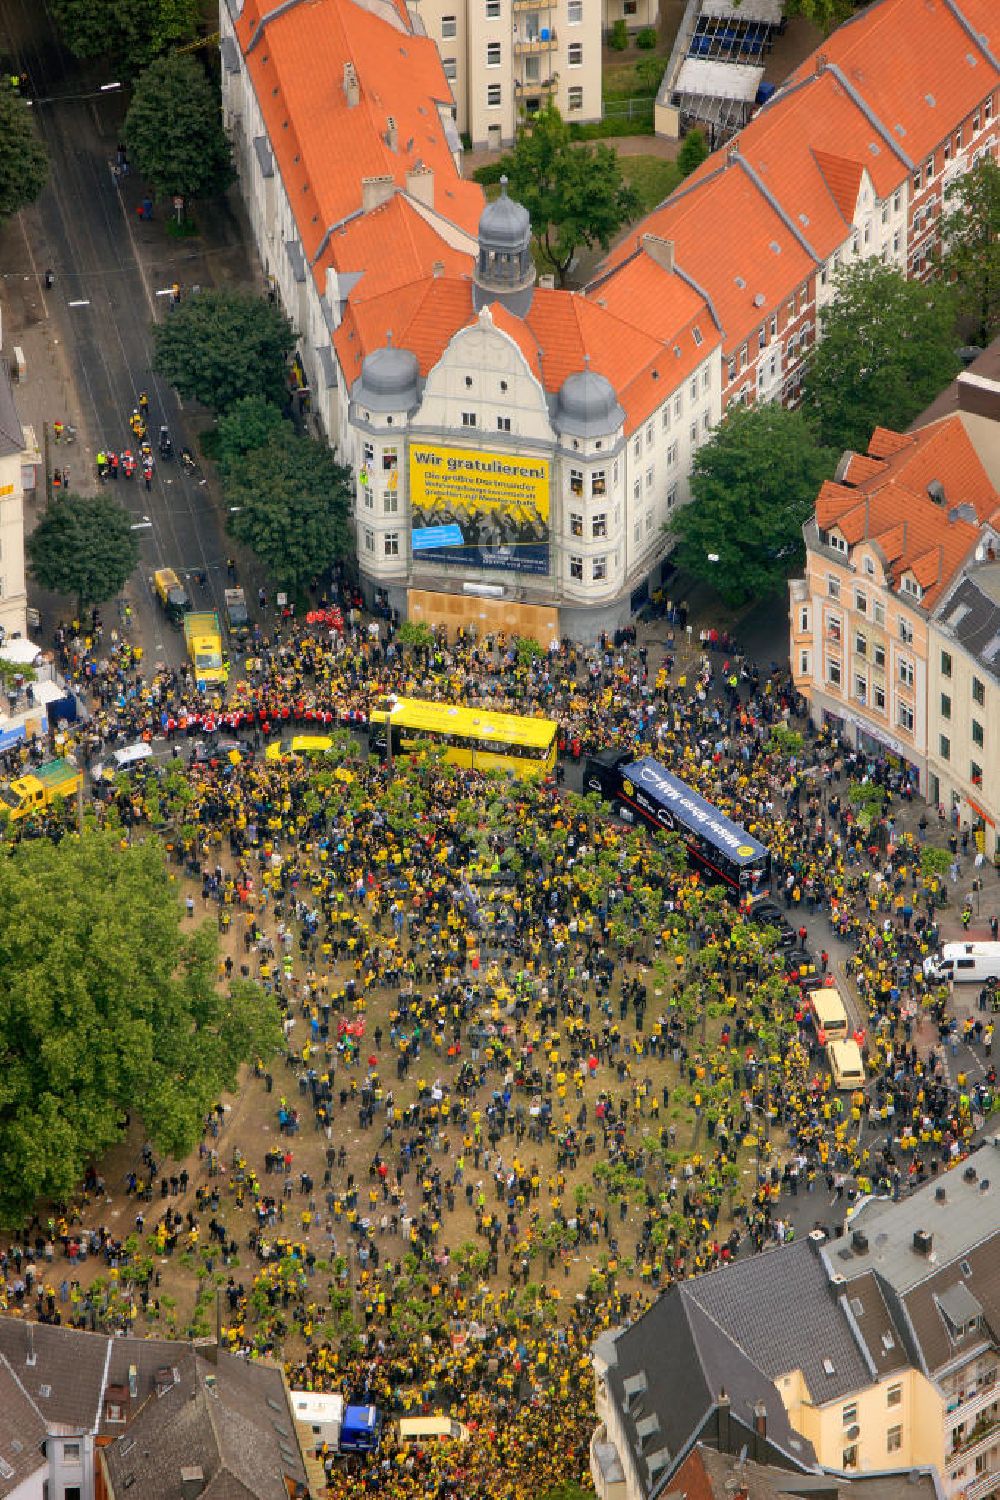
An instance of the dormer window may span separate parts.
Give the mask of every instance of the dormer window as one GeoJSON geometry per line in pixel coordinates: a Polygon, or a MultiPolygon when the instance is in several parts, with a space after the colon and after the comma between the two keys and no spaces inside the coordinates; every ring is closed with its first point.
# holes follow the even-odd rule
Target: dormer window
{"type": "Polygon", "coordinates": [[[826,532],[824,539],[829,547],[846,555],[848,549],[846,541],[840,533],[835,531],[826,532]]]}
{"type": "Polygon", "coordinates": [[[923,590],[921,586],[912,574],[908,573],[903,576],[901,583],[901,590],[917,600],[921,599],[923,590]]]}
{"type": "Polygon", "coordinates": [[[863,562],[864,573],[869,577],[875,577],[875,566],[873,558],[866,555],[863,562]]]}

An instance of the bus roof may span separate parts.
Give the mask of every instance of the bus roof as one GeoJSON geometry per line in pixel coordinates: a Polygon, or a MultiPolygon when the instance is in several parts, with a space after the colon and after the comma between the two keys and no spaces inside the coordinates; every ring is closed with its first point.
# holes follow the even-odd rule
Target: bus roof
{"type": "Polygon", "coordinates": [[[393,724],[419,731],[480,739],[494,739],[508,743],[545,749],[553,742],[557,729],[556,722],[549,719],[525,717],[492,711],[484,708],[468,708],[450,704],[417,699],[399,698],[392,708],[389,716],[393,724]]]}
{"type": "Polygon", "coordinates": [[[715,842],[737,866],[753,864],[768,852],[764,846],[680,779],[673,775],[652,757],[644,757],[621,768],[621,775],[642,789],[652,800],[684,817],[696,831],[700,831],[715,842]]]}

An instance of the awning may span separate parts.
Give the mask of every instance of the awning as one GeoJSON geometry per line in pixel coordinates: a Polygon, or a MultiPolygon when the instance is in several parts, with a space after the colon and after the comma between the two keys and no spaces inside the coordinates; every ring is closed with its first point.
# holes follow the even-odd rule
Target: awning
{"type": "Polygon", "coordinates": [[[753,104],[765,69],[761,66],[733,63],[687,57],[682,64],[675,87],[678,94],[725,100],[737,100],[753,104]]]}

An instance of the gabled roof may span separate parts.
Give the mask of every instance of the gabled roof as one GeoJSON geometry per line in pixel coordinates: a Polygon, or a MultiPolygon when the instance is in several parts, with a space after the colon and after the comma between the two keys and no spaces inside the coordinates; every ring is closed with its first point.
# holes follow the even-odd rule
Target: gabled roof
{"type": "Polygon", "coordinates": [[[327,231],[361,207],[363,177],[391,177],[398,187],[405,187],[407,171],[422,165],[433,169],[436,211],[473,234],[484,203],[480,187],[459,177],[441,113],[450,113],[453,97],[434,41],[414,33],[403,9],[378,0],[247,0],[235,29],[297,225],[307,261],[313,259],[327,231]],[[343,86],[344,64],[353,64],[360,90],[358,103],[350,106],[343,86]]]}
{"type": "Polygon", "coordinates": [[[50,1429],[63,1427],[82,1434],[96,1431],[110,1344],[108,1337],[50,1324],[30,1323],[20,1319],[0,1316],[0,1351],[23,1390],[37,1408],[50,1429]]]}
{"type": "Polygon", "coordinates": [[[6,1360],[0,1356],[0,1497],[7,1497],[46,1464],[43,1448],[47,1434],[46,1424],[33,1402],[27,1397],[6,1360]]]}
{"type": "MultiPolygon", "coordinates": [[[[952,9],[953,0],[879,0],[828,36],[819,50],[826,62],[841,69],[847,84],[852,85],[916,166],[989,94],[999,75],[981,46],[974,41],[952,9]]],[[[815,69],[816,53],[793,74],[794,82],[815,69]]]]}
{"type": "Polygon", "coordinates": [[[892,588],[898,592],[904,575],[911,573],[922,588],[922,608],[932,609],[977,544],[981,525],[996,514],[1000,500],[958,415],[945,418],[907,435],[879,427],[872,436],[867,457],[847,454],[838,469],[839,480],[825,482],[818,495],[815,513],[816,523],[824,532],[836,528],[851,548],[865,539],[877,545],[892,570],[892,588]],[[928,487],[943,487],[944,502],[933,499],[928,487]]]}
{"type": "Polygon", "coordinates": [[[296,1484],[306,1485],[306,1476],[279,1370],[219,1353],[217,1367],[186,1350],[178,1358],[179,1381],[162,1395],[150,1397],[123,1435],[103,1449],[115,1494],[123,1494],[129,1477],[143,1500],[183,1500],[182,1469],[201,1469],[204,1500],[228,1500],[232,1497],[255,1497],[259,1500],[286,1500],[296,1484]]]}
{"type": "Polygon", "coordinates": [[[438,263],[443,273],[454,277],[471,274],[476,243],[463,232],[446,237],[436,225],[436,217],[415,205],[404,192],[397,192],[383,204],[365,214],[352,218],[332,235],[313,269],[322,291],[326,266],[333,265],[340,273],[357,276],[350,293],[352,300],[374,297],[395,290],[427,276],[438,263]],[[458,248],[448,240],[457,238],[466,248],[458,248]]]}

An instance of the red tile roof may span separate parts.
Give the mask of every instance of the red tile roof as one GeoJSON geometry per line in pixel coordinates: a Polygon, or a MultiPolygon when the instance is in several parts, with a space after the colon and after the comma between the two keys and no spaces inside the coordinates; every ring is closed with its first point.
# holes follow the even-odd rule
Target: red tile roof
{"type": "Polygon", "coordinates": [[[385,0],[370,0],[371,9],[353,0],[313,0],[284,7],[280,0],[247,0],[235,28],[308,261],[313,259],[327,230],[361,208],[361,178],[387,176],[404,188],[407,170],[423,164],[435,173],[435,208],[443,216],[474,235],[484,202],[480,186],[459,176],[437,107],[451,108],[452,97],[435,44],[430,38],[414,34],[401,9],[385,0]],[[353,62],[360,86],[360,103],[349,107],[342,84],[344,63],[353,62]],[[395,122],[395,149],[390,144],[391,120],[395,122]]]}
{"type": "MultiPolygon", "coordinates": [[[[947,0],[881,0],[862,11],[826,38],[817,54],[806,60],[792,77],[799,80],[815,70],[817,55],[841,69],[848,84],[854,88],[914,163],[919,164],[980,102],[999,78],[996,70],[953,12],[947,0]]],[[[968,8],[983,12],[987,8],[982,0],[968,8]]]]}
{"type": "Polygon", "coordinates": [[[472,269],[474,252],[453,247],[415,205],[403,193],[397,193],[385,203],[365,214],[352,219],[334,234],[313,268],[318,285],[324,289],[326,266],[334,266],[342,273],[362,273],[350,294],[354,301],[376,296],[425,278],[437,262],[445,274],[456,276],[469,275],[472,269]]]}
{"type": "Polygon", "coordinates": [[[931,608],[975,546],[983,523],[997,515],[1000,499],[982,465],[960,418],[954,415],[907,435],[877,428],[866,456],[851,455],[842,472],[841,482],[825,482],[816,501],[816,523],[825,532],[836,526],[851,548],[866,538],[876,544],[892,568],[893,586],[897,593],[904,573],[911,572],[923,589],[922,606],[931,608]],[[935,480],[944,487],[944,504],[936,503],[927,490],[935,480]],[[962,503],[972,506],[976,521],[954,513],[962,503]]]}

